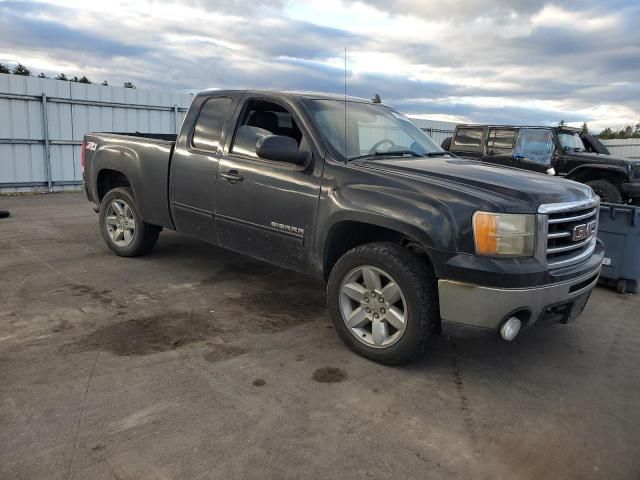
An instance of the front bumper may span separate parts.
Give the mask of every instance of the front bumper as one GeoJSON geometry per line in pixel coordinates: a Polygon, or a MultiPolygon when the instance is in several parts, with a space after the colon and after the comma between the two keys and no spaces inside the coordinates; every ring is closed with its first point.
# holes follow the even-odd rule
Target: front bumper
{"type": "Polygon", "coordinates": [[[572,280],[531,288],[496,288],[442,279],[438,281],[440,312],[442,321],[460,326],[478,327],[488,329],[498,329],[505,320],[515,315],[527,326],[537,323],[566,323],[580,315],[599,276],[600,266],[572,280]]]}
{"type": "Polygon", "coordinates": [[[625,183],[621,184],[620,188],[622,192],[627,194],[631,197],[640,197],[640,182],[635,182],[633,183],[625,183]]]}

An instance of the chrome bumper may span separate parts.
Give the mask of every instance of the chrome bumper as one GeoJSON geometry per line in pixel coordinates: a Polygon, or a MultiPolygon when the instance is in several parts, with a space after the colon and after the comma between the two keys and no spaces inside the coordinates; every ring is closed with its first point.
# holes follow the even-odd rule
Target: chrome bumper
{"type": "Polygon", "coordinates": [[[571,281],[531,288],[505,289],[487,287],[447,280],[438,280],[440,313],[442,321],[458,325],[495,329],[499,328],[504,320],[515,314],[527,325],[531,325],[560,308],[567,309],[565,321],[573,320],[581,313],[589,293],[596,284],[600,273],[599,268],[571,281]]]}

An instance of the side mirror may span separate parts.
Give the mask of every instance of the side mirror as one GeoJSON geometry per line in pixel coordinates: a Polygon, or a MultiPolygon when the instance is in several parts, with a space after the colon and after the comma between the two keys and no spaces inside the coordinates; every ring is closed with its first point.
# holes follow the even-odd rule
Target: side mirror
{"type": "Polygon", "coordinates": [[[292,137],[277,135],[269,135],[261,138],[257,141],[256,148],[256,153],[260,158],[299,165],[305,162],[310,152],[299,150],[297,142],[292,137]]]}

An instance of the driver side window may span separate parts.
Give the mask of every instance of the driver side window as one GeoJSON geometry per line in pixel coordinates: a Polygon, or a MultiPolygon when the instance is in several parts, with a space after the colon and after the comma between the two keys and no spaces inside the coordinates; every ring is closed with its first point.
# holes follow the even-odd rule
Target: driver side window
{"type": "Polygon", "coordinates": [[[231,146],[231,153],[258,158],[256,151],[256,145],[259,139],[266,136],[275,135],[287,136],[294,139],[299,147],[303,138],[301,131],[290,112],[283,107],[275,103],[262,100],[250,100],[246,105],[231,146]]]}

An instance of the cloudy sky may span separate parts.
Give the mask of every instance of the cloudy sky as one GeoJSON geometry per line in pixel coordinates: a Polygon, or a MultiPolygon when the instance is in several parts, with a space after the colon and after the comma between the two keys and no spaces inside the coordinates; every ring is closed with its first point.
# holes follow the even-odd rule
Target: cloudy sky
{"type": "Polygon", "coordinates": [[[379,92],[384,102],[410,115],[453,121],[541,124],[588,121],[592,129],[640,122],[640,0],[562,0],[551,2],[532,0],[323,0],[298,1],[276,0],[129,0],[125,2],[104,0],[0,1],[0,64],[25,63],[34,73],[86,75],[94,81],[115,84],[130,80],[142,88],[194,91],[206,88],[249,88],[294,89],[343,92],[344,47],[348,48],[348,94],[370,97],[379,92]]]}

